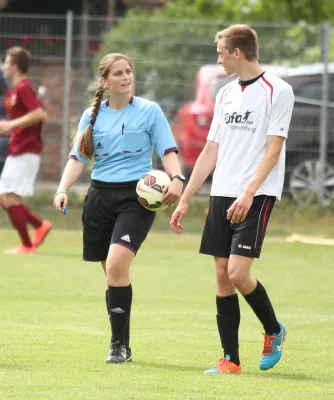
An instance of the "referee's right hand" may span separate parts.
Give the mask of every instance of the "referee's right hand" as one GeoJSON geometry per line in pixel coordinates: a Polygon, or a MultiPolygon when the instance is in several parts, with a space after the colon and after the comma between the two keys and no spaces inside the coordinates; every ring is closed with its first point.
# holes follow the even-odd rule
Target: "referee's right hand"
{"type": "Polygon", "coordinates": [[[68,197],[66,193],[59,193],[55,198],[53,204],[53,205],[58,211],[63,212],[63,208],[67,209],[68,201],[68,197]]]}

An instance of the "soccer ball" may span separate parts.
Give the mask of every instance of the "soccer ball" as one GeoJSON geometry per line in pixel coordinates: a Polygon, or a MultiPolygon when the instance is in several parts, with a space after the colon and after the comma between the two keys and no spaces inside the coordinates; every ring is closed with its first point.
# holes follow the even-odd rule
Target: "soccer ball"
{"type": "Polygon", "coordinates": [[[162,211],[168,208],[170,206],[161,204],[161,200],[163,196],[162,193],[163,188],[171,182],[171,180],[166,172],[159,170],[153,170],[146,174],[138,181],[136,189],[138,199],[141,205],[146,209],[152,211],[162,211]]]}

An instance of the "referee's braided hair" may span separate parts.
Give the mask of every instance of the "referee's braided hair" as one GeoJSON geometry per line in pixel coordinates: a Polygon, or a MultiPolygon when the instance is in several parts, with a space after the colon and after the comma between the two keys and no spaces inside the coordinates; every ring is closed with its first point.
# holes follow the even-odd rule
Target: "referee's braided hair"
{"type": "Polygon", "coordinates": [[[96,120],[99,109],[104,95],[105,89],[101,84],[95,94],[95,98],[92,105],[92,110],[90,122],[89,124],[82,134],[79,139],[78,147],[78,151],[80,155],[87,158],[92,159],[94,153],[93,138],[93,126],[96,120]]]}
{"type": "MultiPolygon", "coordinates": [[[[106,90],[106,86],[100,80],[98,89],[95,94],[95,98],[92,104],[92,110],[90,118],[90,122],[78,140],[78,151],[80,155],[87,158],[92,159],[94,154],[93,135],[93,127],[96,121],[99,110],[106,90]]],[[[132,70],[132,60],[127,56],[123,54],[117,53],[110,53],[103,57],[99,65],[99,69],[100,79],[102,78],[107,79],[109,74],[110,66],[116,61],[122,59],[126,60],[131,68],[132,70]]]]}

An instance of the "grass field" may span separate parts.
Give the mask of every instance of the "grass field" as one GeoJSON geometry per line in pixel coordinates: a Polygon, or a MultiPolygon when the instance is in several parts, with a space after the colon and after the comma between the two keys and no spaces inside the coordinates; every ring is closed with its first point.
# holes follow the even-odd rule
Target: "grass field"
{"type": "MultiPolygon", "coordinates": [[[[0,330],[0,399],[5,400],[65,400],[69,399],[92,400],[150,400],[287,399],[320,399],[329,400],[334,398],[334,334],[334,289],[333,248],[267,241],[261,259],[254,264],[254,272],[267,289],[280,319],[287,325],[288,333],[282,362],[272,371],[261,372],[258,367],[262,342],[261,327],[244,300],[240,300],[242,313],[240,339],[241,355],[244,371],[241,376],[210,376],[202,374],[204,369],[214,366],[221,353],[215,321],[215,277],[212,259],[198,254],[199,235],[174,236],[170,234],[152,233],[133,263],[132,276],[134,292],[132,331],[133,362],[125,365],[108,365],[103,362],[107,353],[110,331],[104,301],[104,277],[99,264],[81,262],[81,231],[54,230],[38,255],[16,256],[0,254],[0,295],[1,307],[0,330]]],[[[1,250],[17,244],[16,232],[3,229],[0,233],[1,250]]]]}
{"type": "MultiPolygon", "coordinates": [[[[334,238],[334,202],[329,208],[323,208],[318,205],[300,207],[285,197],[281,201],[276,203],[271,216],[268,231],[269,235],[280,236],[286,236],[292,233],[315,235],[334,238]]],[[[69,206],[66,218],[55,211],[52,207],[53,191],[43,191],[38,193],[33,197],[27,199],[27,205],[34,211],[38,210],[38,214],[52,221],[56,229],[81,229],[82,225],[81,220],[83,197],[72,191],[69,197],[69,206]]],[[[184,223],[185,233],[201,233],[207,213],[209,201],[207,197],[197,197],[192,199],[190,208],[184,223]]],[[[172,207],[162,213],[158,213],[157,217],[154,223],[154,229],[160,231],[167,231],[172,212],[176,209],[172,207]]],[[[9,220],[5,213],[0,212],[0,227],[10,227],[9,220]]]]}

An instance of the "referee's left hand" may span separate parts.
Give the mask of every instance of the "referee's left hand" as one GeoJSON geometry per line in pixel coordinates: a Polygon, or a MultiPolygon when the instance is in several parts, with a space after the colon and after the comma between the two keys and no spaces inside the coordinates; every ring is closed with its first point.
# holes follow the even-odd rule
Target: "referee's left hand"
{"type": "Polygon", "coordinates": [[[183,185],[182,181],[178,179],[174,179],[169,185],[165,186],[162,192],[163,193],[162,204],[169,205],[173,204],[174,203],[179,200],[182,194],[183,185]]]}
{"type": "Polygon", "coordinates": [[[242,222],[246,219],[248,211],[249,211],[253,202],[254,196],[253,194],[244,193],[238,197],[227,211],[227,219],[232,223],[238,223],[242,222]]]}

